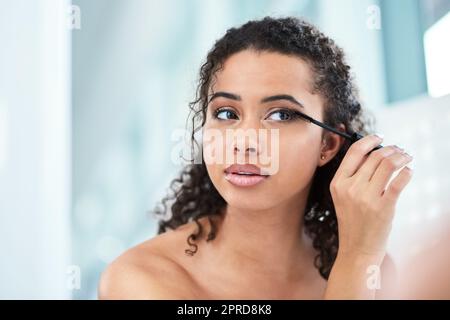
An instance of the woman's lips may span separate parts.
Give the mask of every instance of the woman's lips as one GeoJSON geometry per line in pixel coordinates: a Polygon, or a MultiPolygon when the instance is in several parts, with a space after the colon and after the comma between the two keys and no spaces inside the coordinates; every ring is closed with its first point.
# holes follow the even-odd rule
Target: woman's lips
{"type": "Polygon", "coordinates": [[[251,164],[234,164],[225,169],[225,179],[234,185],[242,187],[248,187],[253,186],[263,181],[269,177],[269,175],[262,171],[258,166],[251,164]]]}
{"type": "Polygon", "coordinates": [[[251,175],[232,173],[225,173],[225,179],[229,181],[231,183],[236,186],[243,187],[248,187],[256,185],[260,183],[269,177],[270,176],[256,175],[251,175]]]}
{"type": "Polygon", "coordinates": [[[253,164],[233,164],[226,168],[225,171],[227,173],[252,174],[256,175],[267,176],[268,174],[260,168],[257,166],[253,164]]]}

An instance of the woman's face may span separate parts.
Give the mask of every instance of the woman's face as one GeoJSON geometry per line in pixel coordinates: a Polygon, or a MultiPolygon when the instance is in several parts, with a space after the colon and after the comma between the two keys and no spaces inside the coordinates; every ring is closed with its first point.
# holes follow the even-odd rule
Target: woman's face
{"type": "Polygon", "coordinates": [[[319,121],[323,121],[323,101],[319,94],[312,94],[313,74],[308,64],[300,58],[276,53],[245,50],[233,55],[226,60],[222,69],[217,72],[209,93],[211,99],[207,109],[207,116],[203,132],[203,153],[208,173],[216,189],[230,206],[252,210],[264,210],[294,201],[308,192],[315,170],[322,160],[320,159],[322,144],[322,128],[301,119],[292,119],[286,109],[300,111],[319,121]],[[263,173],[270,174],[265,177],[249,176],[244,167],[226,170],[233,164],[253,164],[260,168],[263,173]],[[300,104],[290,100],[286,96],[290,96],[300,104]],[[279,96],[271,99],[265,99],[273,96],[279,96]],[[232,173],[241,170],[240,174],[232,173]]]}

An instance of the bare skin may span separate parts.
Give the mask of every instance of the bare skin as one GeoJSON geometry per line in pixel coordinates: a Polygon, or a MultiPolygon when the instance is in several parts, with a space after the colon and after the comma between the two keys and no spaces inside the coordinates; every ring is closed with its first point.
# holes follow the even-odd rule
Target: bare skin
{"type": "MultiPolygon", "coordinates": [[[[302,221],[308,195],[316,168],[325,164],[335,156],[343,142],[341,137],[335,134],[323,133],[321,128],[302,122],[282,122],[275,110],[280,107],[299,108],[291,102],[260,103],[267,95],[289,94],[301,101],[304,107],[301,111],[318,120],[323,121],[323,98],[311,90],[314,75],[306,62],[299,58],[275,53],[259,53],[249,50],[235,54],[226,60],[223,70],[219,71],[212,92],[230,92],[241,97],[239,101],[222,97],[215,99],[209,107],[204,130],[217,130],[258,128],[279,130],[279,171],[262,183],[250,188],[236,187],[224,178],[224,170],[228,164],[207,162],[208,173],[214,185],[228,204],[221,216],[217,218],[218,230],[217,238],[210,242],[198,239],[198,251],[193,257],[183,254],[187,246],[186,239],[197,227],[194,222],[156,237],[131,249],[111,264],[103,274],[99,288],[99,297],[109,299],[270,299],[373,298],[375,292],[366,288],[366,268],[371,265],[381,265],[385,259],[384,245],[388,237],[396,195],[387,189],[384,203],[379,199],[385,178],[408,160],[397,149],[383,148],[366,156],[380,141],[374,136],[367,137],[354,144],[339,169],[331,186],[339,224],[340,250],[328,282],[323,279],[314,265],[314,258],[317,254],[305,234],[302,221]],[[225,105],[237,117],[219,121],[212,113],[225,105]],[[351,194],[342,190],[356,191],[351,194]],[[374,207],[369,200],[379,205],[374,207]]],[[[405,172],[393,181],[398,194],[409,179],[405,172]]],[[[260,151],[258,141],[249,141],[243,156],[248,157],[247,150],[260,151]]],[[[207,221],[202,219],[206,232],[209,228],[207,221]]]]}
{"type": "MultiPolygon", "coordinates": [[[[187,247],[186,238],[197,229],[195,223],[190,223],[179,228],[149,240],[131,249],[111,264],[103,275],[99,289],[99,298],[104,299],[240,299],[322,299],[326,285],[326,280],[322,279],[313,264],[314,252],[310,246],[300,261],[288,271],[271,262],[269,268],[259,267],[253,258],[237,252],[235,258],[221,267],[221,258],[216,259],[220,238],[207,243],[204,239],[198,241],[198,252],[193,256],[184,255],[184,251],[187,247]]],[[[209,222],[202,217],[201,222],[208,231],[209,222]]],[[[220,225],[220,219],[215,219],[220,225]]]]}
{"type": "MultiPolygon", "coordinates": [[[[187,245],[186,238],[197,229],[196,223],[190,223],[153,238],[130,249],[112,263],[102,275],[98,293],[100,299],[242,299],[323,299],[327,285],[326,281],[320,276],[317,269],[313,265],[313,258],[316,253],[307,239],[308,244],[304,259],[299,261],[294,271],[292,278],[279,276],[265,272],[258,273],[246,267],[244,258],[236,264],[245,263],[241,267],[237,266],[218,266],[216,261],[209,259],[216,254],[214,242],[198,241],[199,246],[197,254],[193,256],[188,256],[183,253],[187,245]]],[[[393,268],[392,260],[387,256],[383,265],[383,283],[386,288],[391,285],[393,268]]],[[[208,231],[209,225],[207,219],[203,218],[199,221],[208,231]]],[[[215,221],[220,223],[220,218],[216,217],[215,221]]],[[[249,265],[254,268],[254,264],[249,265]]]]}

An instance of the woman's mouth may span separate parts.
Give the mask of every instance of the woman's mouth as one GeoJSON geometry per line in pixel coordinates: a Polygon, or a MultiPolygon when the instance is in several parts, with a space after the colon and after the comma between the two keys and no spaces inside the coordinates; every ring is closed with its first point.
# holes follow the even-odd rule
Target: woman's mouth
{"type": "Polygon", "coordinates": [[[253,186],[263,181],[269,177],[269,175],[263,173],[260,168],[254,165],[246,164],[248,165],[233,165],[229,167],[225,170],[225,179],[231,183],[236,186],[243,187],[248,187],[253,186]]]}

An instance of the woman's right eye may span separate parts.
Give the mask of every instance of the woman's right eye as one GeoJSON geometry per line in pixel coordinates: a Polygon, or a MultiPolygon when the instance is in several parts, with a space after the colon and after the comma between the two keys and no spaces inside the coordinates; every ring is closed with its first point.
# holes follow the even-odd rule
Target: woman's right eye
{"type": "Polygon", "coordinates": [[[235,112],[229,109],[224,109],[223,108],[216,110],[214,113],[214,118],[221,120],[238,120],[238,118],[235,112]]]}

